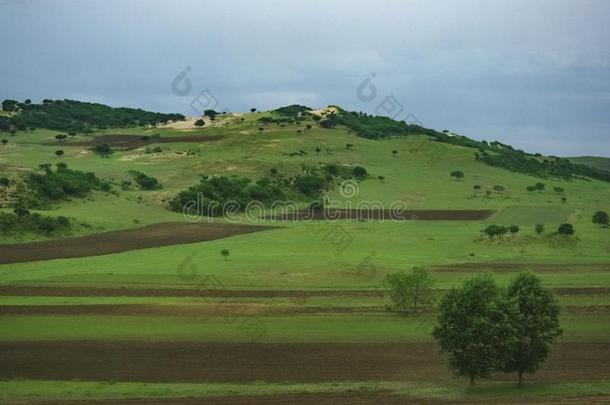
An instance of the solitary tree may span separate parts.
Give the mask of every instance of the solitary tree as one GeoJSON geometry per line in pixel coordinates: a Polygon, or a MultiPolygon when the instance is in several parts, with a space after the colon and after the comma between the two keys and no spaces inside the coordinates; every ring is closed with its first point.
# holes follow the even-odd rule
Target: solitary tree
{"type": "Polygon", "coordinates": [[[67,139],[67,135],[65,134],[59,134],[55,136],[55,138],[58,142],[62,142],[66,140],[67,139]]]}
{"type": "Polygon", "coordinates": [[[356,177],[358,179],[364,179],[366,178],[368,174],[366,169],[364,167],[360,166],[355,166],[352,171],[355,178],[356,177]]]}
{"type": "Polygon", "coordinates": [[[252,113],[256,112],[256,108],[251,108],[250,111],[252,113]]]}
{"type": "Polygon", "coordinates": [[[454,179],[459,180],[463,178],[464,177],[464,173],[463,171],[459,171],[455,170],[457,171],[452,171],[450,174],[450,176],[456,178],[454,179]]]}
{"type": "Polygon", "coordinates": [[[507,323],[507,317],[504,303],[500,301],[500,290],[489,275],[482,275],[467,280],[461,288],[454,288],[445,295],[440,304],[440,313],[438,317],[438,324],[433,331],[433,335],[440,346],[442,352],[447,353],[449,357],[449,367],[459,376],[465,376],[469,378],[470,384],[474,385],[476,378],[484,378],[505,364],[505,357],[506,342],[504,337],[510,334],[510,327],[507,323]]]}
{"type": "Polygon", "coordinates": [[[55,153],[60,159],[64,154],[64,151],[62,150],[56,150],[55,153]]]}
{"type": "Polygon", "coordinates": [[[392,153],[395,157],[398,153],[398,151],[397,150],[393,150],[392,153]]]}
{"type": "Polygon", "coordinates": [[[195,121],[194,125],[198,127],[203,127],[205,125],[205,121],[203,119],[199,119],[195,121]]]}
{"type": "MultiPolygon", "coordinates": [[[[607,212],[603,211],[597,211],[593,216],[592,218],[592,222],[599,225],[604,227],[608,226],[609,222],[609,216],[607,212]]],[[[4,142],[6,140],[3,140],[3,144],[4,142]]]]}
{"type": "Polygon", "coordinates": [[[383,182],[385,178],[384,176],[380,175],[378,177],[379,181],[383,183],[383,182]]]}
{"type": "Polygon", "coordinates": [[[542,287],[539,279],[532,274],[522,273],[513,280],[506,291],[506,298],[512,308],[508,313],[511,330],[508,346],[508,357],[502,369],[506,372],[518,372],[519,385],[523,384],[523,373],[534,373],[542,364],[549,354],[549,347],[562,333],[559,323],[559,315],[560,309],[552,292],[542,287]]]}
{"type": "Polygon", "coordinates": [[[535,232],[537,235],[541,235],[545,230],[545,228],[543,224],[536,224],[534,230],[535,228],[535,232]]]}
{"type": "Polygon", "coordinates": [[[573,235],[575,232],[573,225],[568,223],[563,223],[565,224],[561,224],[558,229],[558,233],[562,235],[573,235]]]}
{"type": "Polygon", "coordinates": [[[312,126],[311,124],[307,124],[306,127],[307,130],[311,130],[312,126]]]}
{"type": "Polygon", "coordinates": [[[230,251],[227,249],[222,249],[220,253],[221,253],[221,255],[224,259],[225,261],[228,260],[228,259],[230,255],[230,251]]]}
{"type": "Polygon", "coordinates": [[[321,152],[321,148],[317,147],[315,149],[316,154],[319,154],[321,152]]]}
{"type": "Polygon", "coordinates": [[[389,274],[386,278],[390,288],[390,298],[393,305],[401,311],[410,311],[415,312],[419,308],[432,306],[434,298],[433,291],[434,281],[428,271],[420,267],[414,267],[410,273],[402,271],[393,274],[389,274]]]}
{"type": "Polygon", "coordinates": [[[4,145],[6,145],[8,142],[8,140],[6,139],[2,139],[0,142],[4,145]]]}

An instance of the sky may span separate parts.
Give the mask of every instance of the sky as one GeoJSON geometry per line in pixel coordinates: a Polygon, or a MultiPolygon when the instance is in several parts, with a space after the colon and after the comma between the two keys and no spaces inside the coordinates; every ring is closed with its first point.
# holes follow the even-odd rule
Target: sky
{"type": "Polygon", "coordinates": [[[388,116],[439,130],[447,129],[476,139],[497,140],[531,152],[567,156],[587,155],[610,156],[610,0],[538,0],[534,1],[432,0],[417,1],[369,0],[172,1],[106,0],[0,0],[0,99],[72,99],[194,115],[204,107],[227,111],[264,110],[295,103],[318,107],[334,104],[353,110],[388,116]]]}

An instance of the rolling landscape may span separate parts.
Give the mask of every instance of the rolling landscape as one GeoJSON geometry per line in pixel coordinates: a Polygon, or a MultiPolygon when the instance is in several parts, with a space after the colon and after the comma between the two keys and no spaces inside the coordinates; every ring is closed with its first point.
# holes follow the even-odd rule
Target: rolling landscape
{"type": "Polygon", "coordinates": [[[0,122],[7,128],[0,154],[3,199],[0,254],[0,402],[5,403],[269,403],[326,403],[599,402],[610,401],[610,230],[591,221],[595,212],[608,210],[610,173],[585,161],[528,154],[503,144],[477,141],[458,135],[330,106],[316,109],[298,105],[241,113],[206,112],[202,124],[180,115],[162,115],[144,123],[142,110],[123,111],[100,105],[66,100],[46,100],[42,103],[5,103],[0,122]],[[439,310],[436,303],[413,311],[397,308],[390,294],[390,274],[423,267],[434,283],[435,303],[449,290],[474,277],[488,274],[502,288],[522,272],[534,274],[557,299],[563,333],[551,347],[548,359],[536,373],[526,374],[524,386],[516,385],[516,374],[497,371],[473,385],[452,373],[433,336],[439,310]],[[513,228],[498,236],[486,233],[490,226],[513,228]],[[561,224],[572,224],[573,234],[560,232],[561,224]],[[214,195],[222,208],[208,204],[214,195]],[[98,116],[99,122],[80,117],[98,116]]]}
{"type": "Polygon", "coordinates": [[[609,0],[377,0],[235,0],[216,2],[205,0],[0,0],[0,405],[197,405],[610,404],[610,52],[609,0]]]}

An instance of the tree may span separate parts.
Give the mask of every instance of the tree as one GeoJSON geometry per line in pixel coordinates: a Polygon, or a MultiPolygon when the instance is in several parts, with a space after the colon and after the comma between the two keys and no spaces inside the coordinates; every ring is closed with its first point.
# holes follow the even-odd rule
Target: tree
{"type": "Polygon", "coordinates": [[[541,192],[542,191],[545,189],[545,184],[540,182],[538,182],[534,185],[534,189],[541,192]]]}
{"type": "Polygon", "coordinates": [[[59,134],[55,136],[55,139],[59,142],[65,141],[67,139],[67,135],[63,134],[59,134]]]}
{"type": "Polygon", "coordinates": [[[393,150],[392,152],[393,156],[395,156],[399,153],[398,152],[397,150],[393,150]]]}
{"type": "Polygon", "coordinates": [[[383,182],[385,178],[384,176],[380,175],[378,177],[379,181],[383,183],[383,182]]]}
{"type": "Polygon", "coordinates": [[[256,112],[256,108],[251,108],[250,111],[252,113],[256,112]]]}
{"type": "Polygon", "coordinates": [[[348,143],[345,145],[347,150],[351,150],[352,149],[354,145],[350,143],[348,143]]]}
{"type": "Polygon", "coordinates": [[[0,142],[4,145],[6,145],[8,142],[8,140],[6,139],[2,139],[0,142]]]}
{"type": "Polygon", "coordinates": [[[315,149],[316,154],[319,154],[321,152],[321,148],[317,147],[315,149]]]}
{"type": "Polygon", "coordinates": [[[523,384],[523,373],[534,373],[542,364],[549,354],[549,347],[562,333],[559,322],[559,316],[560,308],[552,292],[542,287],[539,279],[532,274],[522,273],[513,280],[506,291],[506,299],[513,308],[508,314],[511,331],[508,346],[508,357],[503,367],[504,372],[518,372],[519,385],[523,384]]]}
{"type": "Polygon", "coordinates": [[[475,184],[474,186],[473,184],[473,188],[475,191],[479,191],[481,188],[481,186],[477,184],[475,184]]]}
{"type": "Polygon", "coordinates": [[[194,125],[198,127],[203,127],[205,125],[205,121],[203,119],[199,119],[195,121],[194,125]]]}
{"type": "Polygon", "coordinates": [[[592,220],[592,222],[601,226],[606,227],[608,226],[609,222],[609,216],[607,212],[603,211],[598,211],[593,215],[592,220]]]}
{"type": "Polygon", "coordinates": [[[203,114],[203,115],[208,117],[212,120],[214,120],[216,116],[219,113],[212,109],[206,109],[203,114]]]}
{"type": "Polygon", "coordinates": [[[24,104],[28,105],[31,104],[31,99],[26,99],[24,102],[24,104]]]}
{"type": "Polygon", "coordinates": [[[462,179],[464,177],[464,173],[461,171],[459,171],[455,170],[457,171],[452,171],[450,174],[450,176],[455,178],[457,180],[462,179]]]}
{"type": "Polygon", "coordinates": [[[497,236],[501,237],[509,231],[506,227],[493,224],[494,225],[490,225],[483,230],[484,233],[491,239],[497,236]]]}
{"type": "Polygon", "coordinates": [[[355,166],[352,171],[355,178],[356,177],[358,179],[362,179],[366,178],[368,174],[366,169],[364,167],[360,166],[355,166]]]}
{"type": "Polygon", "coordinates": [[[565,192],[565,189],[561,187],[557,186],[553,188],[556,193],[561,193],[565,192]]]}
{"type": "Polygon", "coordinates": [[[5,111],[10,112],[15,111],[16,107],[18,103],[16,100],[6,99],[2,101],[2,109],[5,111]]]}
{"type": "Polygon", "coordinates": [[[535,228],[535,232],[537,235],[541,235],[545,230],[545,228],[543,224],[536,224],[534,230],[535,228]]]}
{"type": "Polygon", "coordinates": [[[513,236],[516,235],[519,231],[520,230],[519,226],[515,225],[513,225],[509,227],[510,234],[511,233],[513,236]]]}
{"type": "Polygon", "coordinates": [[[468,376],[471,385],[475,384],[475,379],[487,377],[494,371],[505,364],[506,336],[510,334],[510,327],[507,323],[506,304],[501,298],[500,290],[489,275],[482,275],[467,280],[461,288],[454,288],[447,293],[441,301],[439,309],[438,324],[433,330],[433,334],[443,352],[448,354],[450,368],[459,376],[468,376]]]}
{"type": "Polygon", "coordinates": [[[60,159],[64,154],[64,151],[62,150],[56,150],[55,153],[60,159]]]}
{"type": "Polygon", "coordinates": [[[573,225],[568,223],[563,223],[565,224],[561,224],[558,229],[558,233],[562,235],[573,235],[575,232],[573,225]]]}
{"type": "Polygon", "coordinates": [[[306,127],[307,130],[311,130],[312,126],[311,124],[307,124],[306,127]]]}
{"type": "Polygon", "coordinates": [[[390,288],[390,298],[393,305],[401,311],[410,311],[415,312],[421,307],[428,307],[432,305],[434,298],[433,293],[434,281],[428,271],[420,267],[414,267],[409,274],[403,271],[387,275],[386,279],[390,288]]]}
{"type": "Polygon", "coordinates": [[[227,249],[222,249],[220,253],[221,253],[221,256],[225,259],[223,260],[227,261],[230,255],[230,251],[227,249]]]}

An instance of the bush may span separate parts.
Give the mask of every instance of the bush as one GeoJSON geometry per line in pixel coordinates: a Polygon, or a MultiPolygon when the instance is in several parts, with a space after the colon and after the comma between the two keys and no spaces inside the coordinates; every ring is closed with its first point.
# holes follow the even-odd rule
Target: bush
{"type": "Polygon", "coordinates": [[[133,176],[135,182],[139,185],[142,190],[156,190],[162,188],[161,184],[160,184],[156,178],[148,176],[138,171],[133,170],[128,172],[133,176]]]}
{"type": "Polygon", "coordinates": [[[23,207],[17,207],[14,213],[0,213],[0,233],[5,234],[12,234],[31,233],[47,235],[47,236],[56,233],[70,229],[70,221],[67,217],[61,216],[57,217],[43,216],[39,214],[30,214],[28,210],[23,207]]]}
{"type": "Polygon", "coordinates": [[[102,157],[107,157],[113,153],[114,153],[114,149],[113,151],[107,144],[102,144],[92,147],[91,149],[94,153],[102,157]]]}
{"type": "Polygon", "coordinates": [[[365,179],[368,175],[367,170],[363,167],[359,166],[355,166],[353,169],[353,174],[355,178],[360,180],[365,179]]]}
{"type": "Polygon", "coordinates": [[[558,234],[565,235],[573,235],[575,232],[575,230],[572,224],[566,223],[562,224],[561,224],[558,229],[558,234]]]}

